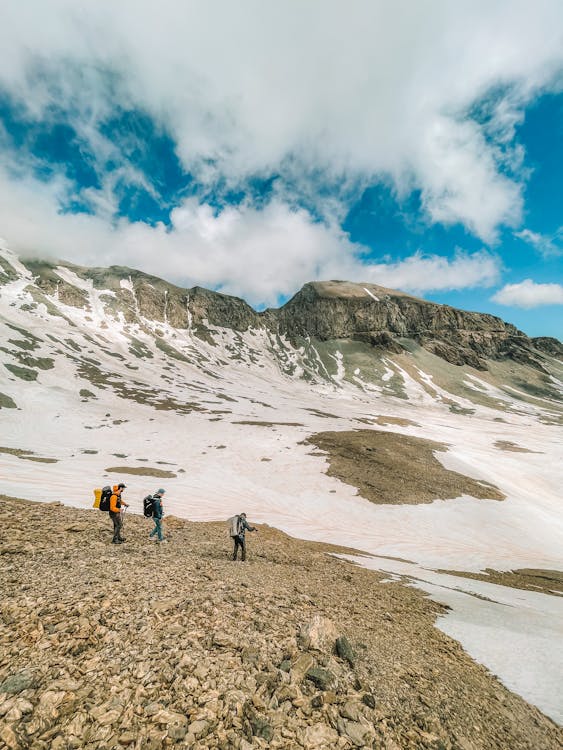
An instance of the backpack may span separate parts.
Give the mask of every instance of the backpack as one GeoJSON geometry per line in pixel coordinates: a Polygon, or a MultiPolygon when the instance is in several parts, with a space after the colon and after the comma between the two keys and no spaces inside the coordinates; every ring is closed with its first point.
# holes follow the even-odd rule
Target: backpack
{"type": "Polygon", "coordinates": [[[112,495],[112,490],[110,486],[104,486],[101,491],[100,501],[98,506],[99,510],[107,512],[110,510],[110,499],[112,495]]]}
{"type": "Polygon", "coordinates": [[[145,517],[149,518],[153,516],[154,503],[154,499],[152,495],[147,495],[143,500],[143,512],[145,517]]]}
{"type": "Polygon", "coordinates": [[[239,532],[239,522],[240,516],[236,515],[228,519],[227,523],[230,537],[234,537],[238,536],[239,532]]]}

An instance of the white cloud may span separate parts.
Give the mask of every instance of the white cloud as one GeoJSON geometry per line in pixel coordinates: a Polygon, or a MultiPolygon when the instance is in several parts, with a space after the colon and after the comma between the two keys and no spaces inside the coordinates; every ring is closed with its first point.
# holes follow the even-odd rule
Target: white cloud
{"type": "Polygon", "coordinates": [[[422,190],[423,203],[433,221],[460,222],[486,241],[494,241],[498,225],[517,223],[521,214],[522,187],[499,170],[499,152],[476,124],[465,117],[466,109],[493,86],[508,86],[511,91],[496,108],[487,129],[506,146],[523,102],[549,83],[563,63],[563,6],[559,0],[540,0],[532,6],[525,0],[383,2],[356,0],[351,5],[333,0],[234,3],[227,0],[162,0],[156,5],[136,0],[103,0],[78,6],[74,0],[2,2],[0,82],[37,114],[45,114],[52,103],[75,106],[75,126],[102,154],[109,148],[96,127],[118,99],[125,106],[141,106],[173,132],[182,162],[203,181],[219,176],[235,183],[251,173],[288,173],[296,189],[310,194],[313,176],[345,187],[365,185],[384,172],[392,176],[399,187],[416,187],[422,190]]]}
{"type": "Polygon", "coordinates": [[[458,251],[451,260],[435,255],[425,256],[417,254],[395,263],[372,263],[366,259],[367,249],[351,242],[337,224],[318,223],[303,209],[295,209],[277,197],[260,209],[249,205],[227,207],[219,213],[191,197],[171,213],[172,227],[132,223],[123,219],[113,225],[101,216],[57,212],[58,200],[67,188],[63,179],[48,185],[30,179],[13,183],[0,167],[0,193],[5,197],[0,206],[0,232],[12,249],[24,255],[46,255],[88,265],[108,265],[116,262],[146,271],[186,286],[197,284],[241,296],[254,305],[276,305],[280,296],[289,296],[307,281],[336,278],[375,283],[420,293],[432,290],[458,289],[496,283],[499,271],[499,260],[486,252],[468,254],[458,251]]]}
{"type": "Polygon", "coordinates": [[[519,283],[506,285],[495,294],[491,299],[493,301],[503,305],[519,307],[528,309],[545,305],[563,305],[563,285],[556,283],[537,283],[530,279],[527,279],[519,283]]]}
{"type": "Polygon", "coordinates": [[[556,232],[550,235],[546,235],[526,229],[519,232],[515,232],[515,236],[533,247],[545,258],[554,257],[563,255],[563,227],[559,227],[556,232]]]}
{"type": "Polygon", "coordinates": [[[418,253],[398,262],[373,264],[366,267],[365,280],[385,286],[422,294],[428,291],[455,290],[477,287],[488,287],[497,283],[500,275],[500,260],[486,251],[467,253],[458,250],[455,256],[451,259],[436,255],[423,255],[418,253]]]}

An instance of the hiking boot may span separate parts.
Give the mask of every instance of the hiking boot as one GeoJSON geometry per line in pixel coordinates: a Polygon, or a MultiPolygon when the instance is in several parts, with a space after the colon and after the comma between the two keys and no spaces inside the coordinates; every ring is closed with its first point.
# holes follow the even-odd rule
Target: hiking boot
{"type": "Polygon", "coordinates": [[[122,542],[122,540],[118,540],[120,539],[116,540],[112,540],[112,543],[115,544],[121,544],[122,542]]]}
{"type": "Polygon", "coordinates": [[[119,541],[122,542],[126,542],[126,538],[120,538],[119,541]]]}

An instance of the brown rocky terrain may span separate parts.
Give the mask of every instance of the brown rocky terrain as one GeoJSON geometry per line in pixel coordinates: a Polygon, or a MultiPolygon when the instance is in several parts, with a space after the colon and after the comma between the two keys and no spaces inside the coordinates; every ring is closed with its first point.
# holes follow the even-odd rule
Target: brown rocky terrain
{"type": "Polygon", "coordinates": [[[505,688],[433,624],[441,608],[402,582],[382,583],[380,575],[339,560],[328,553],[339,549],[298,541],[264,525],[248,538],[249,561],[232,563],[225,523],[198,524],[167,518],[165,523],[170,542],[161,545],[147,541],[150,522],[140,517],[126,517],[126,544],[112,545],[107,515],[55,505],[36,504],[2,496],[0,502],[4,531],[0,547],[2,566],[2,597],[0,605],[0,748],[44,750],[131,748],[147,750],[171,747],[246,750],[253,748],[402,748],[443,750],[560,748],[563,734],[547,717],[505,688]]]}
{"type": "Polygon", "coordinates": [[[438,499],[455,498],[465,494],[481,499],[504,500],[505,496],[497,487],[445,468],[433,454],[437,451],[446,451],[447,445],[435,441],[391,432],[369,430],[329,431],[312,435],[307,442],[326,452],[329,463],[327,474],[358,488],[358,494],[370,501],[379,504],[409,504],[430,503],[438,499]]]}

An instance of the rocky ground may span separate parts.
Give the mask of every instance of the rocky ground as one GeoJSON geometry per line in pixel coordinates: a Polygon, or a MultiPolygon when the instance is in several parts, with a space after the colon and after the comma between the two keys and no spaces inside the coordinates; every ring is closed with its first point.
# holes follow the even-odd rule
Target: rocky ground
{"type": "Polygon", "coordinates": [[[402,583],[382,583],[378,575],[330,556],[322,545],[297,541],[267,526],[249,536],[249,561],[232,563],[225,524],[197,524],[167,518],[168,544],[148,542],[149,522],[139,517],[127,517],[124,545],[111,545],[110,523],[105,514],[0,497],[3,524],[0,620],[0,748],[44,750],[131,748],[146,750],[172,746],[245,750],[252,748],[429,748],[444,750],[561,748],[563,733],[549,719],[508,690],[466,655],[460,646],[432,626],[440,607],[402,583]]]}
{"type": "Polygon", "coordinates": [[[358,488],[358,494],[370,501],[379,504],[408,504],[431,503],[437,499],[455,498],[465,494],[481,499],[504,500],[505,496],[498,488],[484,481],[478,481],[462,474],[445,468],[433,453],[437,451],[447,451],[447,445],[435,441],[397,433],[368,430],[338,431],[315,433],[306,441],[327,454],[329,462],[328,475],[336,477],[346,483],[358,488]]]}

